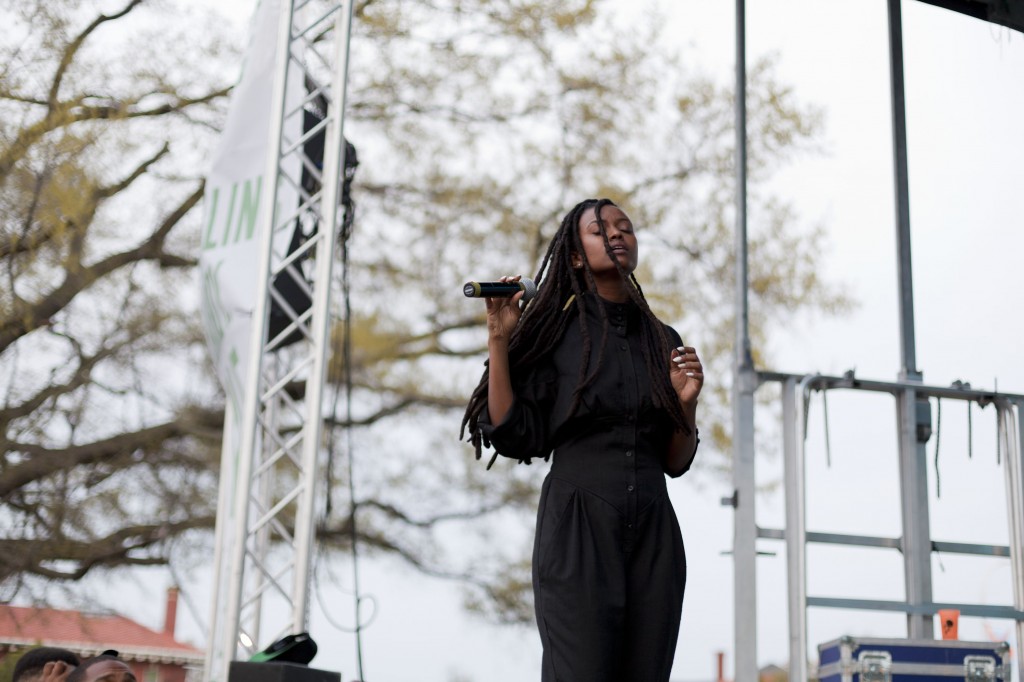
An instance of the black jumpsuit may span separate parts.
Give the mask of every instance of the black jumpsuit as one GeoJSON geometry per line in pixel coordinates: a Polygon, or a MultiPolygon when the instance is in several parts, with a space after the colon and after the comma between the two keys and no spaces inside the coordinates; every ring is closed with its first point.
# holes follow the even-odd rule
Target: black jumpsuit
{"type": "MultiPolygon", "coordinates": [[[[485,408],[481,416],[481,431],[499,454],[521,459],[544,456],[553,451],[553,465],[542,487],[534,545],[533,578],[536,616],[543,647],[542,682],[668,682],[679,629],[686,574],[686,563],[681,534],[666,488],[663,460],[674,426],[666,412],[653,408],[647,367],[641,350],[640,312],[634,303],[616,304],[588,294],[587,324],[591,343],[591,367],[597,362],[603,327],[597,305],[604,305],[610,322],[601,372],[586,390],[574,416],[566,420],[581,361],[582,339],[578,322],[573,322],[546,362],[513,379],[514,403],[501,425],[489,425],[485,408]]],[[[670,342],[681,345],[678,333],[666,327],[670,342]]],[[[668,358],[656,360],[668,370],[668,358]]]]}

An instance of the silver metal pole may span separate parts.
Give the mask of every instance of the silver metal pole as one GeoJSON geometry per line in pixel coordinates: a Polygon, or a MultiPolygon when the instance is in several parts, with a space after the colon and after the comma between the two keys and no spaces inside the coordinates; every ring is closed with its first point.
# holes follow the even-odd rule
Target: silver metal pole
{"type": "Polygon", "coordinates": [[[307,630],[309,585],[312,567],[311,559],[314,536],[314,503],[323,420],[321,410],[323,387],[325,382],[330,339],[329,308],[330,286],[336,239],[339,227],[339,197],[345,160],[345,147],[343,135],[352,11],[353,4],[350,0],[337,18],[335,27],[336,65],[331,91],[330,113],[331,117],[325,139],[322,211],[322,221],[318,237],[323,240],[317,252],[315,281],[321,283],[314,292],[312,328],[318,335],[312,340],[320,346],[311,353],[314,361],[307,384],[306,404],[307,410],[302,456],[305,483],[296,520],[296,561],[294,576],[292,625],[294,633],[307,630]]]}
{"type": "Polygon", "coordinates": [[[736,0],[736,90],[735,103],[736,229],[735,238],[736,260],[736,314],[735,369],[733,380],[734,430],[733,474],[735,507],[733,549],[734,569],[734,637],[735,679],[739,682],[756,682],[758,673],[757,665],[756,540],[754,434],[754,394],[757,382],[750,351],[748,304],[746,185],[746,135],[745,0],[736,0]]]}
{"type": "Polygon", "coordinates": [[[736,306],[735,349],[737,368],[752,368],[749,332],[747,213],[747,165],[746,102],[745,35],[745,0],[736,0],[736,67],[735,126],[735,170],[736,192],[735,215],[736,287],[735,298],[736,306]]]}
{"type": "MultiPolygon", "coordinates": [[[[913,389],[904,389],[897,399],[897,416],[900,427],[899,434],[902,529],[903,533],[902,542],[906,597],[907,603],[916,607],[932,603],[932,584],[930,559],[931,547],[927,482],[927,460],[924,441],[918,434],[919,417],[918,412],[921,406],[928,407],[927,401],[919,401],[913,389]]],[[[907,636],[912,639],[930,639],[934,637],[933,619],[931,614],[918,613],[907,615],[907,636]]]]}
{"type": "MultiPolygon", "coordinates": [[[[927,484],[927,457],[925,446],[930,434],[930,406],[927,400],[919,401],[914,390],[909,388],[902,391],[897,401],[898,418],[905,585],[907,602],[912,605],[929,604],[932,600],[930,553],[931,548],[927,484]]],[[[898,264],[901,358],[900,381],[921,381],[922,376],[916,366],[916,361],[911,254],[906,123],[901,12],[901,0],[888,0],[888,15],[892,108],[893,149],[898,264]]],[[[916,639],[931,639],[934,635],[931,615],[909,614],[907,618],[908,637],[916,639]]]]}
{"type": "Polygon", "coordinates": [[[789,632],[789,682],[808,682],[807,652],[806,591],[806,542],[804,428],[807,417],[804,398],[809,382],[806,378],[797,385],[796,378],[788,378],[782,386],[783,410],[783,436],[786,519],[785,534],[787,565],[787,597],[789,632]]]}
{"type": "MultiPolygon", "coordinates": [[[[244,617],[239,614],[239,626],[253,644],[252,646],[244,646],[246,655],[254,654],[262,638],[262,618],[264,605],[261,598],[257,597],[254,607],[249,610],[240,605],[241,609],[246,612],[244,617]]],[[[249,489],[250,509],[256,511],[256,519],[262,516],[273,506],[272,487],[273,482],[269,476],[258,476],[250,482],[249,489]]],[[[266,557],[271,548],[271,524],[265,524],[253,533],[250,529],[248,541],[251,537],[251,550],[254,557],[261,561],[266,557]]],[[[251,586],[244,592],[251,595],[263,595],[268,577],[260,570],[245,570],[243,577],[251,586]]],[[[281,414],[279,399],[267,402],[264,417],[275,433],[279,430],[281,414]]],[[[262,454],[259,460],[261,467],[269,458],[274,446],[264,438],[259,444],[262,454]]],[[[269,356],[263,361],[274,366],[274,375],[278,374],[281,362],[278,356],[269,356]]]]}
{"type": "MultiPolygon", "coordinates": [[[[218,512],[215,524],[215,540],[213,562],[213,593],[218,594],[226,585],[225,571],[229,570],[228,554],[226,545],[227,529],[231,521],[222,510],[229,509],[236,486],[236,481],[229,474],[233,469],[238,435],[232,401],[226,400],[225,405],[222,439],[222,446],[218,495],[218,512]]],[[[229,659],[234,651],[234,642],[225,642],[222,637],[224,613],[217,599],[210,599],[209,634],[204,662],[205,680],[211,680],[210,672],[219,668],[221,658],[229,659]]]]}
{"type": "Polygon", "coordinates": [[[909,175],[908,166],[901,10],[901,0],[888,0],[889,37],[891,85],[891,103],[893,146],[899,299],[901,360],[901,370],[908,375],[916,374],[916,349],[909,203],[909,175]]]}
{"type": "MultiPolygon", "coordinates": [[[[999,437],[1002,442],[1002,451],[1005,455],[1005,468],[1009,540],[1014,607],[1019,612],[1024,611],[1024,422],[1021,418],[1024,407],[1024,402],[1016,402],[1016,414],[1014,410],[1014,403],[1001,401],[997,403],[999,421],[999,437]]],[[[1024,620],[1017,619],[1015,623],[1017,676],[1018,681],[1024,678],[1024,620]]]]}

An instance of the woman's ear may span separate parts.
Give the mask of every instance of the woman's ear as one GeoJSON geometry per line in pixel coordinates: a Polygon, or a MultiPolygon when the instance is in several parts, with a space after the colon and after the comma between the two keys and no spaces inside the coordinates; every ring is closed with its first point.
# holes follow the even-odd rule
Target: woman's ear
{"type": "Polygon", "coordinates": [[[583,265],[582,258],[577,252],[571,252],[571,261],[573,269],[580,269],[583,265]]]}

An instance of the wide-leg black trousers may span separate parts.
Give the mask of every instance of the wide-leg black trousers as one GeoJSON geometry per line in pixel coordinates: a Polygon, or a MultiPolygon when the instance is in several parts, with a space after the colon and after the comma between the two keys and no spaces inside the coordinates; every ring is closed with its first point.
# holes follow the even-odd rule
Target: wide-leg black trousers
{"type": "Polygon", "coordinates": [[[544,482],[539,508],[533,560],[533,580],[537,621],[543,646],[542,682],[668,682],[678,635],[686,576],[686,559],[678,521],[663,485],[660,492],[630,504],[620,504],[619,496],[579,486],[579,482],[552,472],[544,482]]]}

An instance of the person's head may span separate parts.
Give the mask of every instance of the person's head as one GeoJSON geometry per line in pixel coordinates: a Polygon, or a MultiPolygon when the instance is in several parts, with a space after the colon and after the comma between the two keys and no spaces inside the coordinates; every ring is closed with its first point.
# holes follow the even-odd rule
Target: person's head
{"type": "Polygon", "coordinates": [[[83,661],[71,674],[65,682],[136,682],[136,678],[131,669],[125,662],[114,656],[104,654],[83,661]]]}
{"type": "Polygon", "coordinates": [[[583,201],[568,214],[562,229],[571,231],[575,224],[577,241],[574,248],[570,249],[570,259],[574,270],[581,271],[586,267],[593,276],[617,274],[624,279],[633,273],[638,263],[638,245],[632,222],[623,210],[607,199],[583,201]]]}
{"type": "Polygon", "coordinates": [[[625,212],[608,199],[585,199],[566,213],[550,242],[537,277],[539,286],[543,277],[547,295],[539,307],[562,300],[573,294],[598,288],[597,282],[617,284],[636,283],[631,274],[637,265],[638,251],[632,223],[625,212]]]}
{"type": "Polygon", "coordinates": [[[70,669],[79,665],[79,658],[72,651],[56,647],[38,647],[25,652],[18,661],[13,671],[12,682],[35,682],[41,680],[47,663],[65,663],[70,669]]]}

